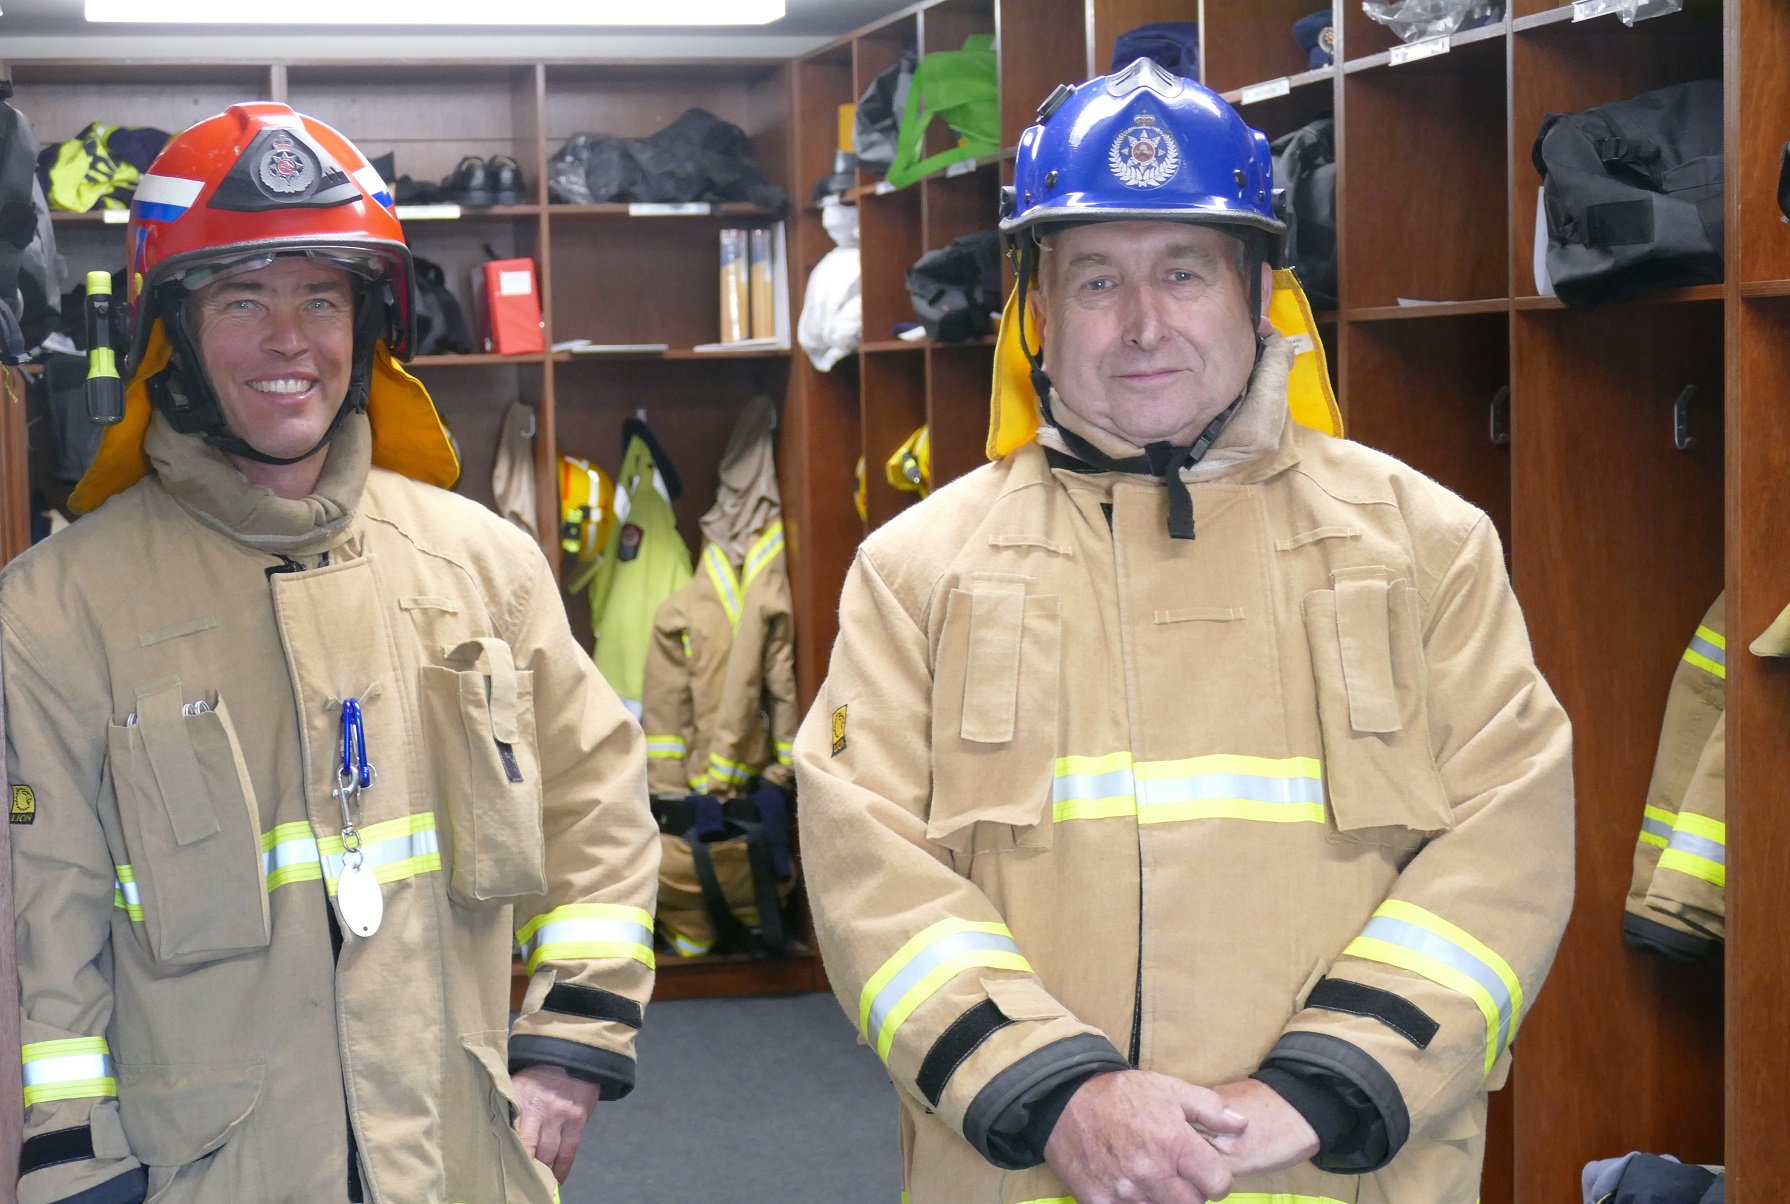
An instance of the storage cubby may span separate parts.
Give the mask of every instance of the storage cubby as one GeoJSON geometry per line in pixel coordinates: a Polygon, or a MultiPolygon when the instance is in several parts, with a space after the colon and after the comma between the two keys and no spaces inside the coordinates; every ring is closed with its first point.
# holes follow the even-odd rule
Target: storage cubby
{"type": "Polygon", "coordinates": [[[1498,398],[1509,383],[1509,317],[1501,312],[1405,320],[1355,321],[1349,325],[1349,355],[1345,390],[1348,437],[1391,454],[1440,481],[1489,514],[1508,544],[1511,494],[1509,446],[1494,441],[1495,430],[1507,430],[1508,396],[1498,398]]]}
{"type": "Polygon", "coordinates": [[[989,394],[994,352],[992,345],[961,344],[933,346],[927,350],[927,420],[930,430],[932,487],[937,488],[986,463],[985,447],[989,423],[989,394]]]}
{"type": "MultiPolygon", "coordinates": [[[[1091,0],[1086,5],[1087,57],[1083,78],[1108,73],[1116,40],[1122,34],[1140,25],[1169,21],[1200,21],[1201,0],[1091,0]]],[[[1202,44],[1202,58],[1206,50],[1202,44]]]]}
{"type": "Polygon", "coordinates": [[[1339,56],[1346,64],[1378,55],[1382,55],[1402,43],[1389,27],[1375,21],[1366,14],[1358,0],[1339,0],[1342,25],[1338,28],[1339,42],[1339,56]]]}
{"type": "Polygon", "coordinates": [[[779,448],[790,578],[795,611],[800,618],[795,630],[798,688],[803,701],[814,699],[825,676],[828,656],[837,634],[837,607],[846,567],[866,529],[853,504],[855,465],[864,445],[858,356],[845,357],[827,373],[818,372],[803,355],[792,365],[790,403],[785,408],[779,448]]]}
{"type": "Polygon", "coordinates": [[[1082,80],[1088,73],[1087,26],[1085,0],[1026,0],[1022,8],[1009,1],[996,6],[996,43],[1000,66],[1000,90],[1002,147],[1015,147],[1022,132],[1035,121],[1037,109],[1058,84],[1082,80]]]}
{"type": "Polygon", "coordinates": [[[1311,75],[1308,53],[1293,39],[1293,24],[1325,6],[1312,0],[1204,0],[1200,33],[1206,85],[1223,94],[1284,77],[1311,75]]]}
{"type": "Polygon", "coordinates": [[[1340,278],[1343,304],[1351,311],[1395,307],[1403,300],[1462,303],[1508,296],[1505,229],[1508,163],[1505,151],[1505,47],[1501,38],[1485,38],[1432,58],[1347,72],[1341,85],[1346,119],[1338,131],[1340,278]]]}
{"type": "Polygon", "coordinates": [[[867,522],[872,531],[918,500],[918,494],[895,489],[886,478],[886,460],[916,429],[928,422],[925,348],[915,346],[874,352],[866,351],[859,358],[864,395],[875,399],[875,404],[865,406],[862,423],[867,522]]]}
{"type": "Polygon", "coordinates": [[[1737,43],[1735,71],[1743,85],[1735,90],[1739,121],[1729,126],[1739,139],[1727,149],[1738,165],[1729,173],[1745,203],[1730,208],[1732,277],[1740,280],[1743,295],[1790,290],[1790,226],[1775,201],[1783,149],[1790,136],[1790,75],[1784,71],[1784,47],[1790,47],[1790,7],[1772,0],[1729,0],[1742,10],[1749,35],[1737,43]]]}
{"type": "Polygon", "coordinates": [[[1251,127],[1262,131],[1271,141],[1308,123],[1323,113],[1333,112],[1335,105],[1334,68],[1320,68],[1300,76],[1290,83],[1286,93],[1255,99],[1247,88],[1224,93],[1251,127]]]}
{"type": "Polygon", "coordinates": [[[498,439],[507,410],[516,401],[525,401],[537,410],[537,428],[544,389],[543,364],[512,365],[499,362],[462,365],[415,366],[411,370],[424,382],[459,450],[462,473],[456,491],[487,506],[495,506],[491,477],[498,439]]]}
{"type": "Polygon", "coordinates": [[[1512,39],[1511,155],[1514,165],[1512,227],[1513,278],[1518,296],[1535,296],[1533,257],[1536,211],[1541,178],[1533,164],[1533,144],[1545,116],[1551,113],[1577,112],[1667,86],[1722,75],[1722,22],[1685,12],[1654,18],[1626,28],[1613,14],[1574,23],[1571,8],[1558,8],[1516,23],[1512,39]]]}
{"type": "Polygon", "coordinates": [[[1545,1200],[1547,1184],[1570,1185],[1585,1161],[1637,1149],[1672,1153],[1688,1162],[1723,1160],[1723,1017],[1720,965],[1677,966],[1625,947],[1619,934],[1635,841],[1671,676],[1704,611],[1723,586],[1723,312],[1716,302],[1608,308],[1594,313],[1520,312],[1513,316],[1513,552],[1515,585],[1525,605],[1538,663],[1574,722],[1578,870],[1576,908],[1548,986],[1523,1025],[1517,1055],[1516,1151],[1519,1200],[1545,1200]],[[1673,439],[1673,400],[1686,384],[1696,384],[1695,451],[1680,451],[1673,439]]]}
{"type": "Polygon", "coordinates": [[[929,180],[918,185],[890,192],[865,194],[859,202],[860,250],[862,267],[863,341],[874,348],[894,339],[894,325],[916,321],[904,274],[926,250],[922,214],[924,190],[929,180]]]}

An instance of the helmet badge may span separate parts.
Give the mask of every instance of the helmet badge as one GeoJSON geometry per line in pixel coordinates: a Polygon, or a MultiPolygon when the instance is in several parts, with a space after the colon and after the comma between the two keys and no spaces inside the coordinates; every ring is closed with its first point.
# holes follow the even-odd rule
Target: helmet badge
{"type": "Polygon", "coordinates": [[[256,178],[270,194],[276,196],[291,196],[305,193],[317,179],[317,167],[310,157],[294,138],[283,131],[275,131],[256,166],[256,178]]]}
{"type": "Polygon", "coordinates": [[[1178,172],[1181,157],[1178,146],[1170,134],[1156,125],[1156,119],[1146,111],[1134,115],[1132,124],[1115,138],[1109,150],[1109,164],[1115,176],[1125,185],[1134,188],[1154,188],[1166,183],[1178,172]]]}

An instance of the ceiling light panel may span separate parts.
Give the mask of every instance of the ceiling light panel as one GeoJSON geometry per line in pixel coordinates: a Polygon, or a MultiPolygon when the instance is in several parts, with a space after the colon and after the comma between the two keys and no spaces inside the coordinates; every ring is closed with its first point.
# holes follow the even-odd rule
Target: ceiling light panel
{"type": "Polygon", "coordinates": [[[762,25],[785,16],[785,0],[656,0],[648,5],[635,0],[377,0],[309,0],[295,5],[256,5],[237,0],[85,0],[85,18],[90,22],[210,24],[484,26],[693,26],[762,25]]]}

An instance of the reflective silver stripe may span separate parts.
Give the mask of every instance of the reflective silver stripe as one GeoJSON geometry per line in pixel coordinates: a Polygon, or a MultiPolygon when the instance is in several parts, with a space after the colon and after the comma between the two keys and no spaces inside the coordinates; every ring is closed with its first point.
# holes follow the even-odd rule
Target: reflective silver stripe
{"type": "MultiPolygon", "coordinates": [[[[381,840],[365,841],[361,846],[368,868],[373,870],[418,858],[438,856],[440,847],[437,831],[432,827],[420,831],[381,840]]],[[[334,882],[340,878],[346,863],[346,853],[330,853],[322,857],[323,870],[333,889],[334,882]]]]}
{"type": "Polygon", "coordinates": [[[1235,799],[1253,802],[1322,804],[1325,798],[1322,780],[1314,778],[1271,778],[1252,775],[1220,773],[1181,778],[1139,781],[1137,790],[1140,806],[1219,799],[1235,799]]]}
{"type": "Polygon", "coordinates": [[[1495,1048],[1500,1051],[1508,1045],[1514,1013],[1514,1001],[1502,977],[1490,966],[1443,936],[1404,920],[1384,915],[1375,915],[1363,929],[1362,938],[1381,941],[1404,948],[1440,963],[1466,976],[1480,987],[1496,1007],[1497,1021],[1495,1048]]]}
{"type": "Polygon", "coordinates": [[[1646,833],[1669,841],[1673,832],[1672,825],[1668,822],[1648,816],[1643,819],[1642,831],[1646,833]]]}
{"type": "Polygon", "coordinates": [[[1725,667],[1725,649],[1718,646],[1700,634],[1692,637],[1689,648],[1717,664],[1725,667]]]}
{"type": "Polygon", "coordinates": [[[867,1035],[871,1044],[878,1044],[884,1026],[897,1003],[934,972],[957,958],[986,951],[1019,956],[1019,947],[1010,935],[978,931],[964,931],[945,935],[920,951],[878,991],[870,1006],[867,1035]]]}
{"type": "Polygon", "coordinates": [[[1725,844],[1681,829],[1674,829],[1670,836],[1668,847],[1672,850],[1698,857],[1725,866],[1725,844]]]}
{"type": "Polygon", "coordinates": [[[1136,788],[1132,769],[1124,768],[1096,774],[1068,774],[1054,779],[1054,801],[1059,803],[1136,795],[1136,788]]]}

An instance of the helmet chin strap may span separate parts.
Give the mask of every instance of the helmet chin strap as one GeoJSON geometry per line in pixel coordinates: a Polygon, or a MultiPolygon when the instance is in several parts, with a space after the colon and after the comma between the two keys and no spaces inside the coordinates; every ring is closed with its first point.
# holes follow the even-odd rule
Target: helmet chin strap
{"type": "Polygon", "coordinates": [[[378,299],[369,292],[357,296],[351,372],[348,388],[328,427],[312,447],[297,456],[281,457],[261,451],[230,430],[212,382],[204,370],[198,348],[184,320],[183,307],[178,302],[164,307],[164,323],[175,351],[167,366],[148,381],[149,396],[179,433],[199,435],[207,443],[231,455],[274,466],[286,466],[306,461],[334,440],[349,415],[367,410],[372,364],[383,316],[378,299]]]}
{"type": "MultiPolygon", "coordinates": [[[[1189,445],[1177,445],[1165,440],[1146,444],[1143,456],[1120,458],[1108,456],[1094,445],[1056,421],[1051,409],[1052,384],[1044,368],[1041,346],[1036,353],[1028,346],[1025,333],[1025,315],[1030,282],[1038,266],[1040,242],[1034,231],[1027,230],[1020,237],[1017,295],[1018,335],[1021,350],[1032,366],[1031,381],[1038,396],[1044,420],[1054,427],[1071,454],[1100,471],[1142,474],[1160,479],[1168,493],[1167,529],[1171,539],[1192,541],[1197,537],[1191,493],[1179,478],[1180,471],[1200,463],[1243,403],[1247,388],[1209,423],[1189,445]]],[[[1255,363],[1259,364],[1267,344],[1259,328],[1261,308],[1261,274],[1258,262],[1249,273],[1250,313],[1257,318],[1255,363]]]]}

